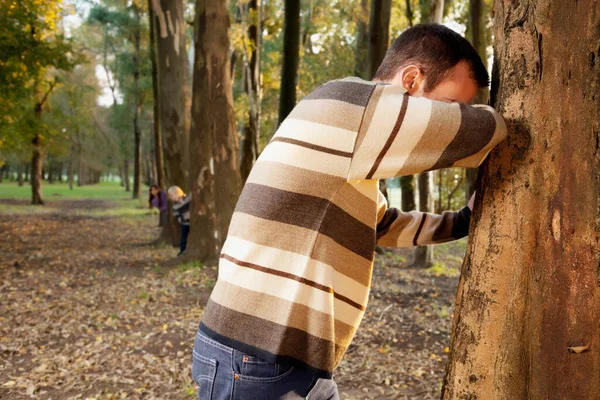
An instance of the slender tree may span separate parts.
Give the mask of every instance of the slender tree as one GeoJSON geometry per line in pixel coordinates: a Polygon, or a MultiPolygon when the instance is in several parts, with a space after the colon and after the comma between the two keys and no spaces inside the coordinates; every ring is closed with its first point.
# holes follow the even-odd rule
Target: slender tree
{"type": "MultiPolygon", "coordinates": [[[[469,0],[469,9],[466,36],[470,41],[484,62],[487,63],[487,49],[488,43],[485,26],[487,19],[487,8],[484,0],[469,0]]],[[[477,177],[477,169],[467,169],[466,176],[466,181],[467,187],[465,192],[466,200],[469,200],[475,189],[475,185],[477,177]]],[[[489,92],[488,88],[480,88],[477,93],[474,103],[481,104],[487,104],[489,96],[489,92]]]]}
{"type": "Polygon", "coordinates": [[[240,162],[240,169],[243,182],[246,180],[254,163],[258,156],[258,142],[260,134],[260,105],[261,101],[260,72],[260,26],[261,4],[260,0],[250,0],[246,7],[245,17],[242,15],[242,24],[247,26],[246,33],[249,46],[245,46],[244,56],[245,80],[243,83],[244,89],[248,96],[249,106],[248,113],[242,131],[242,144],[240,162]]]}
{"type": "Polygon", "coordinates": [[[554,0],[541,0],[533,4],[499,0],[494,6],[495,63],[493,76],[491,102],[507,120],[509,135],[507,142],[495,151],[483,168],[472,223],[473,230],[459,285],[448,368],[443,394],[443,399],[597,399],[600,392],[600,287],[599,283],[600,225],[600,61],[600,12],[596,0],[582,0],[572,4],[554,0]]]}
{"type": "Polygon", "coordinates": [[[367,56],[369,44],[368,27],[369,15],[368,4],[368,0],[360,0],[360,4],[358,5],[357,28],[355,52],[355,62],[354,75],[361,78],[366,79],[372,78],[367,75],[367,56]]]}
{"type": "MultiPolygon", "coordinates": [[[[423,212],[432,212],[431,183],[431,172],[423,172],[418,175],[419,203],[419,210],[423,212]]],[[[415,251],[414,266],[425,268],[431,265],[433,257],[433,248],[430,246],[418,246],[415,251]]],[[[428,16],[429,22],[436,23],[442,23],[444,7],[444,0],[432,0],[430,4],[430,11],[428,16]]]]}
{"type": "Polygon", "coordinates": [[[300,1],[296,0],[285,0],[284,5],[284,25],[283,48],[283,57],[281,75],[280,93],[279,102],[279,115],[278,122],[280,125],[283,121],[296,105],[296,92],[297,78],[299,59],[300,33],[300,1]]]}
{"type": "Polygon", "coordinates": [[[152,70],[153,104],[153,125],[152,127],[156,176],[155,183],[164,189],[166,184],[165,178],[162,137],[160,123],[160,99],[159,92],[158,71],[156,53],[156,42],[155,38],[157,29],[157,25],[152,6],[152,0],[148,0],[149,35],[150,42],[149,45],[149,56],[151,60],[152,70]]]}
{"type": "Polygon", "coordinates": [[[369,30],[369,39],[367,57],[367,68],[366,75],[369,79],[374,76],[386,53],[389,43],[389,33],[391,10],[391,0],[372,0],[370,13],[369,30]]]}
{"type": "Polygon", "coordinates": [[[133,19],[133,32],[132,32],[134,48],[133,61],[133,91],[134,101],[133,108],[134,113],[133,117],[134,137],[134,173],[132,197],[139,198],[141,194],[142,158],[142,134],[140,124],[140,116],[142,105],[142,99],[140,87],[140,68],[141,46],[141,31],[140,10],[134,1],[132,4],[134,18],[133,19]]]}

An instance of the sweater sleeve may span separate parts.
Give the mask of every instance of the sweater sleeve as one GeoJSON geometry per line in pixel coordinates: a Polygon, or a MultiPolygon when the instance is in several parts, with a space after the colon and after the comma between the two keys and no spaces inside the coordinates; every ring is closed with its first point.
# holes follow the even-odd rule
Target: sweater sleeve
{"type": "Polygon", "coordinates": [[[435,244],[459,239],[468,235],[471,211],[467,206],[457,212],[444,212],[440,214],[434,214],[415,211],[403,212],[396,208],[388,208],[386,199],[380,191],[379,198],[377,233],[377,245],[392,247],[408,247],[420,245],[435,244]]]}
{"type": "Polygon", "coordinates": [[[408,95],[403,87],[397,85],[379,84],[372,93],[365,109],[361,125],[358,133],[348,174],[348,180],[392,178],[447,167],[476,167],[481,164],[491,150],[506,137],[506,127],[503,119],[490,107],[483,105],[472,106],[461,103],[447,103],[408,95]]]}

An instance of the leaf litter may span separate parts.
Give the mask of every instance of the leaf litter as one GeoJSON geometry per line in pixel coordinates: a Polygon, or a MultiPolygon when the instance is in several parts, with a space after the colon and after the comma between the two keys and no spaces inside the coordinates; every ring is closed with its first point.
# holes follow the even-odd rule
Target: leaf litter
{"type": "MultiPolygon", "coordinates": [[[[0,214],[0,346],[0,399],[194,399],[196,388],[191,378],[191,350],[196,329],[216,276],[216,268],[182,263],[174,257],[177,249],[152,245],[159,233],[156,216],[98,217],[95,211],[113,207],[108,201],[79,200],[38,214],[0,214]]],[[[412,251],[408,249],[392,250],[376,257],[371,294],[363,322],[334,376],[343,399],[439,399],[448,350],[454,300],[464,242],[438,246],[436,256],[443,268],[418,269],[407,267],[412,251]]]]}

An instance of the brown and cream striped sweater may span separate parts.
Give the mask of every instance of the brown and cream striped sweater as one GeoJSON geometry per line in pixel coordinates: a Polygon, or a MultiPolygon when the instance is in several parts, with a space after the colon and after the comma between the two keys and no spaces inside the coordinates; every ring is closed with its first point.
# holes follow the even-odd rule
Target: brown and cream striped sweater
{"type": "Polygon", "coordinates": [[[464,236],[468,233],[469,212],[466,208],[457,213],[448,212],[438,215],[415,212],[405,213],[389,207],[378,189],[378,180],[446,167],[477,167],[506,134],[506,127],[501,117],[491,107],[439,102],[409,96],[401,86],[347,78],[326,83],[304,98],[282,124],[257,161],[240,196],[221,255],[217,282],[207,305],[200,327],[205,334],[226,345],[273,362],[290,362],[297,366],[315,371],[322,377],[330,377],[350,343],[363,316],[369,293],[375,246],[409,246],[444,242],[464,236]]]}

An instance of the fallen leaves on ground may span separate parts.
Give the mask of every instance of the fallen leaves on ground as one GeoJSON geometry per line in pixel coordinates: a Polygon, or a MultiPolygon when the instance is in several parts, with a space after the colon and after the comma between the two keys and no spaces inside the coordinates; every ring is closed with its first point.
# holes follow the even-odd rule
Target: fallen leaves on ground
{"type": "MultiPolygon", "coordinates": [[[[0,368],[0,398],[17,399],[195,399],[195,387],[190,377],[192,340],[217,271],[213,268],[182,265],[173,260],[176,249],[151,245],[158,235],[156,215],[128,217],[98,216],[97,210],[111,207],[111,202],[80,200],[35,214],[0,214],[0,368]]],[[[452,308],[458,278],[405,267],[411,251],[403,250],[378,257],[374,273],[372,295],[362,324],[335,376],[343,399],[438,399],[448,350],[452,308]]],[[[449,262],[456,268],[465,244],[447,248],[449,262]]]]}

